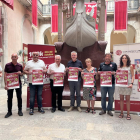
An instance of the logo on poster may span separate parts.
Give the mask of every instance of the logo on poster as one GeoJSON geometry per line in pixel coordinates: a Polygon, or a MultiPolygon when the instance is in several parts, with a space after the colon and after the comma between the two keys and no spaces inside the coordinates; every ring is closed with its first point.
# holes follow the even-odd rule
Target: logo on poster
{"type": "Polygon", "coordinates": [[[117,53],[115,54],[120,56],[122,53],[122,51],[121,50],[117,50],[116,52],[117,53]]]}

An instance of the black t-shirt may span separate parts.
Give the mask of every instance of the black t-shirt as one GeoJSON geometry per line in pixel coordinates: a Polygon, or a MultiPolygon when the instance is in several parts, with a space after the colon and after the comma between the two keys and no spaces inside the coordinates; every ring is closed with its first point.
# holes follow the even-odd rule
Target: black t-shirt
{"type": "MultiPolygon", "coordinates": [[[[77,59],[75,62],[71,60],[68,62],[67,67],[77,67],[83,69],[83,66],[81,61],[77,59]]],[[[79,72],[78,76],[80,79],[81,75],[81,72],[79,72]]]]}
{"type": "MultiPolygon", "coordinates": [[[[105,64],[105,62],[104,62],[100,64],[99,71],[116,71],[117,69],[117,64],[113,62],[110,62],[110,64],[105,64]]],[[[116,83],[115,82],[115,78],[113,74],[112,76],[112,84],[116,83]]]]}

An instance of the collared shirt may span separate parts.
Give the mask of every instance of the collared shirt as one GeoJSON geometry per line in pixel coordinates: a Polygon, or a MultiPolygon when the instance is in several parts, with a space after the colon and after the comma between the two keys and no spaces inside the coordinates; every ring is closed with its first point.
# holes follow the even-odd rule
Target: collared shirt
{"type": "MultiPolygon", "coordinates": [[[[49,65],[47,73],[50,73],[51,71],[51,70],[55,72],[63,72],[64,74],[65,68],[65,67],[61,62],[59,66],[55,63],[49,65]]],[[[51,76],[50,74],[50,79],[52,79],[52,81],[54,77],[53,73],[51,76]]]]}
{"type": "MultiPolygon", "coordinates": [[[[117,64],[113,62],[110,62],[110,64],[105,64],[105,62],[104,62],[100,64],[99,71],[116,71],[117,69],[117,64]]],[[[115,82],[115,78],[113,74],[112,76],[112,84],[116,83],[115,82]]]]}
{"type": "MultiPolygon", "coordinates": [[[[77,59],[75,62],[71,60],[68,62],[67,67],[77,67],[83,69],[83,66],[81,61],[77,59]]],[[[81,72],[79,71],[78,77],[80,78],[81,76],[81,72]]]]}
{"type": "MultiPolygon", "coordinates": [[[[37,62],[36,62],[32,60],[28,61],[25,66],[24,70],[29,70],[27,71],[32,72],[32,70],[39,69],[45,70],[46,69],[44,61],[43,61],[39,59],[38,60],[37,62]]],[[[29,75],[29,83],[32,83],[32,75],[29,75]]]]}
{"type": "MultiPolygon", "coordinates": [[[[3,70],[7,73],[12,73],[20,71],[23,72],[23,69],[22,65],[18,63],[15,65],[11,62],[9,64],[8,62],[5,66],[5,70],[3,70]]],[[[20,75],[19,77],[19,81],[21,84],[20,75]]]]}

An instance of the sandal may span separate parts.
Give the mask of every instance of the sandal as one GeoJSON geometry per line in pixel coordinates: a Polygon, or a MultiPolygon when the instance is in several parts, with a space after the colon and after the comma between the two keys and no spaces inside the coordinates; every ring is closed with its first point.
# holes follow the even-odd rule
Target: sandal
{"type": "Polygon", "coordinates": [[[128,120],[131,120],[131,116],[129,115],[128,114],[126,119],[128,120]]]}
{"type": "Polygon", "coordinates": [[[93,108],[91,113],[93,114],[96,114],[95,110],[93,108]]]}
{"type": "Polygon", "coordinates": [[[120,113],[119,118],[123,118],[123,116],[125,115],[121,114],[120,113]]]}
{"type": "Polygon", "coordinates": [[[87,108],[85,112],[88,113],[90,112],[90,108],[87,108]]]}

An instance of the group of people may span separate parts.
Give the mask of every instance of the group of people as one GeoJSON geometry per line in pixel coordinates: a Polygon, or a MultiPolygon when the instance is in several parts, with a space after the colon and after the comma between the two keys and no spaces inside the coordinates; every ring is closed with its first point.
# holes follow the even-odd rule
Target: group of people
{"type": "Polygon", "coordinates": [[[38,111],[41,113],[45,113],[45,112],[42,106],[42,94],[43,84],[41,85],[33,85],[32,82],[32,70],[38,68],[42,69],[42,70],[44,74],[48,74],[50,78],[50,84],[52,95],[52,108],[51,112],[54,113],[56,110],[56,94],[58,94],[58,110],[62,111],[62,112],[66,111],[62,107],[62,97],[64,86],[55,86],[53,85],[54,79],[54,73],[57,72],[62,72],[65,76],[69,71],[69,67],[74,67],[78,68],[78,81],[69,81],[70,97],[70,107],[67,112],[69,112],[73,110],[75,105],[75,92],[76,94],[77,111],[81,112],[80,103],[81,105],[81,96],[80,92],[81,88],[81,81],[83,77],[84,79],[84,73],[94,73],[94,86],[92,87],[83,87],[83,99],[87,101],[87,106],[86,113],[89,113],[91,111],[92,114],[95,114],[94,106],[96,98],[97,87],[96,86],[96,81],[99,77],[101,71],[111,71],[112,75],[112,86],[110,87],[100,87],[101,91],[101,103],[102,109],[99,115],[107,114],[106,113],[107,110],[108,115],[113,116],[112,109],[114,98],[113,99],[114,92],[116,92],[120,94],[120,106],[121,112],[119,116],[119,118],[123,118],[123,116],[124,96],[126,96],[127,114],[127,120],[131,120],[130,111],[130,96],[132,92],[132,88],[134,80],[134,71],[129,56],[125,54],[121,56],[120,60],[120,64],[118,68],[117,67],[116,63],[112,62],[112,54],[110,53],[106,53],[105,56],[104,62],[100,64],[98,71],[96,70],[98,69],[92,66],[92,61],[89,57],[85,60],[86,66],[86,68],[83,68],[83,65],[81,61],[77,59],[77,52],[73,51],[71,53],[71,59],[68,63],[66,67],[61,63],[61,56],[56,54],[55,59],[55,63],[49,65],[48,69],[46,69],[45,64],[42,60],[39,59],[39,53],[37,52],[33,52],[33,56],[32,54],[33,59],[27,62],[25,66],[24,71],[22,65],[17,62],[18,58],[17,54],[12,54],[11,58],[12,60],[13,61],[5,65],[4,73],[5,83],[5,89],[7,90],[8,100],[7,99],[8,107],[8,112],[5,116],[5,118],[7,118],[12,115],[12,105],[13,91],[14,89],[8,89],[6,83],[6,73],[10,73],[17,72],[19,76],[19,79],[20,87],[16,89],[17,98],[18,102],[18,114],[19,116],[23,116],[22,109],[22,86],[20,78],[23,74],[27,74],[29,77],[30,99],[30,109],[29,114],[32,115],[34,114],[34,110],[35,94],[37,89],[37,93],[38,111]],[[129,77],[128,86],[129,87],[115,87],[115,74],[117,69],[128,70],[129,77]],[[108,104],[106,107],[106,98],[108,92],[108,104]]]}

